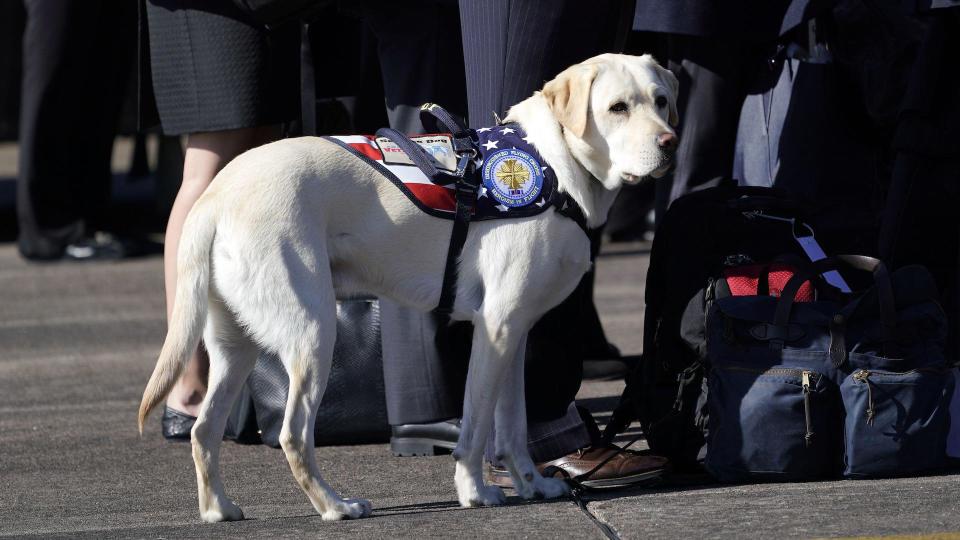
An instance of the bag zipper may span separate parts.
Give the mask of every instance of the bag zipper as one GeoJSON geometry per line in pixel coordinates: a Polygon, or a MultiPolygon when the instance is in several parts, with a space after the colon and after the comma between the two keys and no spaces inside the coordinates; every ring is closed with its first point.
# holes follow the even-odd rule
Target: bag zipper
{"type": "Polygon", "coordinates": [[[811,392],[810,383],[812,371],[804,370],[801,375],[802,387],[804,402],[804,407],[806,427],[805,442],[806,447],[811,447],[813,436],[811,412],[811,392]]]}
{"type": "Polygon", "coordinates": [[[793,375],[802,377],[806,372],[811,379],[815,379],[818,375],[817,373],[797,368],[776,367],[763,369],[759,368],[752,368],[741,366],[721,366],[720,369],[733,371],[737,371],[761,374],[772,374],[793,375]]]}
{"type": "Polygon", "coordinates": [[[875,411],[874,402],[872,394],[872,388],[869,379],[871,372],[867,370],[862,369],[853,373],[853,379],[858,382],[866,385],[868,400],[868,407],[866,413],[866,424],[869,426],[873,426],[875,417],[875,411]]]}
{"type": "Polygon", "coordinates": [[[809,448],[812,444],[814,434],[813,430],[811,409],[812,405],[812,386],[819,375],[812,371],[793,368],[776,368],[760,369],[735,366],[725,366],[721,369],[761,374],[800,375],[804,406],[806,432],[804,437],[805,441],[805,446],[809,448]]]}
{"type": "MultiPolygon", "coordinates": [[[[870,377],[875,373],[865,369],[861,369],[854,372],[852,376],[855,381],[866,385],[868,400],[868,408],[866,412],[866,424],[870,426],[874,425],[875,417],[875,405],[872,393],[872,387],[870,381],[870,377]]],[[[928,372],[935,373],[941,370],[934,368],[920,368],[902,372],[877,372],[876,375],[898,377],[912,375],[917,373],[928,372]]]]}

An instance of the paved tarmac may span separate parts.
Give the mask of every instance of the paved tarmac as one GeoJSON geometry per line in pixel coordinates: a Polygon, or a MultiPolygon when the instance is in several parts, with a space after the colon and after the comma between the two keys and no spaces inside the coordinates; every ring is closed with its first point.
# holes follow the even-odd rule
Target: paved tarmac
{"type": "MultiPolygon", "coordinates": [[[[160,259],[156,257],[113,263],[31,265],[21,261],[10,244],[0,245],[0,537],[127,538],[303,538],[520,538],[762,538],[908,534],[960,531],[960,476],[950,475],[914,479],[646,489],[549,502],[524,503],[513,497],[505,507],[464,510],[457,506],[452,480],[453,462],[449,456],[430,458],[393,458],[386,444],[317,448],[317,457],[328,481],[345,495],[371,498],[375,508],[372,518],[328,524],[316,516],[293,480],[281,452],[267,447],[224,443],[221,465],[227,489],[245,510],[247,521],[206,525],[198,519],[193,469],[188,444],[166,443],[160,436],[155,414],[144,437],[137,435],[135,416],[140,394],[158,353],[165,330],[160,259]]],[[[641,351],[642,286],[647,257],[643,243],[609,248],[598,264],[597,300],[610,338],[628,354],[641,351]]],[[[610,409],[622,386],[616,382],[591,382],[582,387],[583,401],[599,413],[610,409]]]]}

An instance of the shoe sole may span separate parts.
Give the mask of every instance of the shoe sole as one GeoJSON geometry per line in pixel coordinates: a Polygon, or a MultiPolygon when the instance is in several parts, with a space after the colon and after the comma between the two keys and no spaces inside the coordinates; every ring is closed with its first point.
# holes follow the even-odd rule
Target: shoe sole
{"type": "MultiPolygon", "coordinates": [[[[660,468],[629,476],[605,479],[584,480],[579,482],[580,486],[589,490],[610,490],[628,487],[636,487],[642,485],[651,485],[659,483],[668,470],[665,468],[660,468]]],[[[502,473],[487,469],[484,473],[484,479],[487,484],[494,485],[504,488],[515,488],[512,479],[507,471],[502,473]]]]}
{"type": "Polygon", "coordinates": [[[455,442],[444,441],[436,439],[422,438],[391,438],[390,444],[392,454],[397,457],[406,457],[429,456],[444,455],[452,453],[456,446],[455,442]]]}
{"type": "Polygon", "coordinates": [[[606,479],[584,480],[580,482],[580,485],[587,489],[596,490],[613,489],[629,487],[634,487],[640,485],[653,484],[659,482],[666,472],[666,468],[653,470],[626,477],[622,477],[606,479]]]}

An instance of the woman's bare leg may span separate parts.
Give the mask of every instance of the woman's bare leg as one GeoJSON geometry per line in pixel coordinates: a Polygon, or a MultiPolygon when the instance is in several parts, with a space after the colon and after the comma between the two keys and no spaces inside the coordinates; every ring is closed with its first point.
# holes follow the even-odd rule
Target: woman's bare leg
{"type": "MultiPolygon", "coordinates": [[[[173,306],[176,287],[176,256],[184,222],[192,206],[211,182],[219,170],[240,153],[276,139],[280,132],[275,125],[222,131],[190,134],[187,138],[182,182],[170,214],[166,229],[164,251],[164,271],[167,315],[169,319],[173,306]]],[[[166,403],[171,408],[196,416],[200,404],[206,392],[208,359],[202,345],[188,363],[181,378],[168,396],[166,403]]]]}

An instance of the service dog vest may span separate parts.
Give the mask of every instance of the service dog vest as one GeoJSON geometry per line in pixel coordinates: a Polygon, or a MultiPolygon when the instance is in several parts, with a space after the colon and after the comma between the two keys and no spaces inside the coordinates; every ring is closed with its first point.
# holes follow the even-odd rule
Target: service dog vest
{"type": "MultiPolygon", "coordinates": [[[[479,189],[471,221],[534,216],[553,206],[561,210],[570,204],[568,198],[559,192],[556,175],[528,140],[526,135],[518,124],[511,123],[475,130],[478,152],[472,174],[479,175],[479,189]]],[[[353,136],[329,136],[324,138],[341,146],[376,169],[394,184],[419,208],[430,215],[451,220],[455,218],[456,206],[455,177],[446,185],[435,184],[410,158],[399,146],[387,138],[370,135],[353,136]]],[[[442,171],[453,173],[458,165],[450,134],[430,135],[409,136],[424,151],[433,165],[442,171]]]]}

